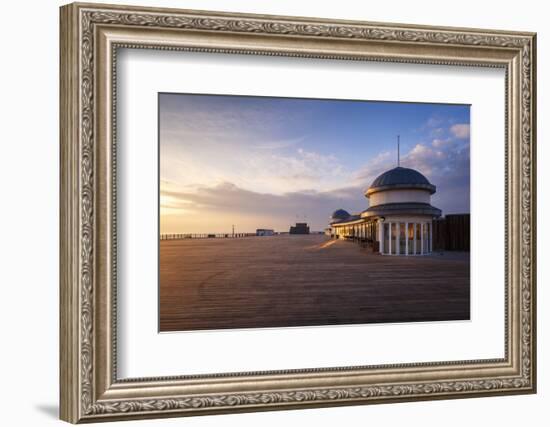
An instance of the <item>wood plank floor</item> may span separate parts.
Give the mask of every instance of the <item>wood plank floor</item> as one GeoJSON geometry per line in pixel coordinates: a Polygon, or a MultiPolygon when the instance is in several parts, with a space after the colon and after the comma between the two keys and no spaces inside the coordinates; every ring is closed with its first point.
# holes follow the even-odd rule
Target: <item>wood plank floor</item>
{"type": "Polygon", "coordinates": [[[193,239],[166,241],[160,242],[160,330],[164,332],[188,330],[346,324],[423,321],[466,320],[470,315],[470,270],[469,253],[447,253],[421,257],[392,257],[375,254],[349,241],[332,241],[321,235],[297,236],[283,236],[224,239],[193,239]]]}

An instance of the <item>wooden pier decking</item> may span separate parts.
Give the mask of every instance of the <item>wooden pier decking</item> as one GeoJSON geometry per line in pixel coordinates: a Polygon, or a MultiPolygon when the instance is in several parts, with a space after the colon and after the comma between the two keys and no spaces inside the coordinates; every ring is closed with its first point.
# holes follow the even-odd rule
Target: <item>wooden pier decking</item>
{"type": "Polygon", "coordinates": [[[448,253],[419,257],[399,257],[378,255],[350,241],[330,240],[322,235],[288,235],[237,239],[201,239],[167,240],[160,242],[160,332],[190,330],[347,324],[422,321],[465,320],[470,317],[470,270],[469,253],[448,253]]]}

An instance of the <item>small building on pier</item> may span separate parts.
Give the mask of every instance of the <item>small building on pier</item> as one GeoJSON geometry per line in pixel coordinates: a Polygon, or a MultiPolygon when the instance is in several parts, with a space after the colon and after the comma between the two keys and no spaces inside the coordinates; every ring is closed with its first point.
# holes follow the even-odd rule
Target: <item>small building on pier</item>
{"type": "Polygon", "coordinates": [[[296,223],[295,226],[291,226],[289,230],[289,234],[310,234],[310,229],[307,223],[296,223]]]}
{"type": "Polygon", "coordinates": [[[275,235],[275,231],[272,229],[257,229],[256,232],[256,236],[273,236],[275,235]]]}
{"type": "Polygon", "coordinates": [[[433,244],[433,220],[441,216],[441,210],[431,205],[431,195],[436,192],[436,187],[421,173],[413,169],[398,166],[378,176],[364,194],[369,200],[369,208],[360,213],[351,214],[342,209],[335,210],[330,219],[330,235],[334,238],[356,239],[369,246],[375,251],[385,255],[425,255],[432,252],[433,244]]]}

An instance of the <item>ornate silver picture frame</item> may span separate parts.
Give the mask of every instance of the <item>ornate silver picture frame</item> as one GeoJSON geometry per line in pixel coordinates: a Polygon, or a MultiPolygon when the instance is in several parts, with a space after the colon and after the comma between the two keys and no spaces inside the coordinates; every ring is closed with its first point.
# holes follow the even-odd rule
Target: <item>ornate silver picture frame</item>
{"type": "Polygon", "coordinates": [[[76,3],[61,7],[60,120],[61,149],[60,290],[60,418],[71,423],[253,411],[529,393],[536,392],[536,115],[536,35],[531,33],[329,20],[76,3]],[[505,71],[505,177],[505,256],[504,358],[495,359],[322,368],[167,377],[120,379],[117,374],[117,302],[116,117],[117,51],[122,48],[275,56],[457,66],[499,67],[505,71]]]}

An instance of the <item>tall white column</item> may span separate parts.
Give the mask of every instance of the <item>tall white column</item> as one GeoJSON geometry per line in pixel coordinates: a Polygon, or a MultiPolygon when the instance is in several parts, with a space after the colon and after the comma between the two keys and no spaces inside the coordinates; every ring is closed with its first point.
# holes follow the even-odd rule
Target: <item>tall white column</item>
{"type": "Polygon", "coordinates": [[[413,223],[413,254],[416,255],[417,251],[416,245],[417,227],[417,223],[413,223]]]}
{"type": "Polygon", "coordinates": [[[389,243],[388,254],[391,255],[392,253],[392,224],[390,221],[389,226],[389,240],[388,238],[389,243]]]}
{"type": "Polygon", "coordinates": [[[396,255],[399,255],[400,253],[400,222],[396,223],[396,255]]]}
{"type": "Polygon", "coordinates": [[[379,232],[379,243],[380,253],[384,253],[384,226],[383,222],[379,221],[378,220],[379,232]]]}
{"type": "Polygon", "coordinates": [[[429,229],[430,243],[430,247],[429,249],[430,253],[433,252],[433,220],[430,224],[429,222],[429,229]]]}
{"type": "Polygon", "coordinates": [[[421,223],[421,255],[424,254],[424,245],[423,247],[424,239],[424,223],[421,223]]]}
{"type": "Polygon", "coordinates": [[[405,249],[405,255],[408,256],[409,254],[408,245],[409,241],[408,236],[408,232],[409,226],[408,228],[409,223],[407,221],[405,224],[405,242],[406,240],[405,249]]]}

